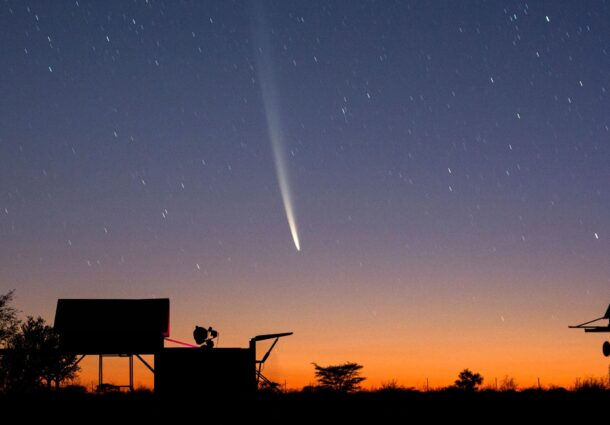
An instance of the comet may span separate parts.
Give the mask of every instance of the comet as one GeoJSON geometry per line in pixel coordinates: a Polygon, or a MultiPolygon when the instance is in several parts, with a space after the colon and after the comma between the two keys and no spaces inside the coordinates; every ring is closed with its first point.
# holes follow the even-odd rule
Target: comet
{"type": "Polygon", "coordinates": [[[254,44],[257,63],[257,72],[266,119],[267,128],[271,146],[276,174],[286,216],[293,241],[297,251],[300,251],[300,244],[297,223],[288,170],[287,157],[284,132],[281,123],[280,105],[277,86],[272,62],[271,47],[268,34],[264,29],[266,29],[264,13],[260,4],[255,2],[255,8],[254,44]]]}

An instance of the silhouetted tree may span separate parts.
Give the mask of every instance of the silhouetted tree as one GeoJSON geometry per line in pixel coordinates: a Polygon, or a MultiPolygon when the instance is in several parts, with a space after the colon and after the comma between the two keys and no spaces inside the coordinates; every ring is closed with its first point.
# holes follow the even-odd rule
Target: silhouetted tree
{"type": "Polygon", "coordinates": [[[71,380],[75,378],[80,368],[77,363],[77,359],[76,355],[63,353],[60,349],[60,336],[52,327],[45,325],[43,319],[37,318],[42,321],[41,326],[41,335],[44,342],[42,349],[42,363],[41,380],[46,384],[47,388],[51,388],[52,383],[57,390],[63,382],[71,380]]]}
{"type": "MultiPolygon", "coordinates": [[[[17,317],[17,312],[15,308],[11,306],[11,302],[13,301],[14,291],[10,291],[5,294],[0,295],[0,349],[4,349],[8,347],[9,341],[11,341],[17,333],[20,322],[17,317]]],[[[0,355],[0,391],[6,390],[7,384],[6,364],[5,355],[0,355]]]]}
{"type": "Polygon", "coordinates": [[[15,308],[10,305],[14,296],[14,291],[9,291],[9,292],[0,296],[0,348],[5,348],[8,342],[17,332],[19,324],[19,320],[17,318],[17,312],[15,308]]]}
{"type": "Polygon", "coordinates": [[[320,387],[334,391],[345,392],[352,392],[358,390],[360,383],[366,379],[366,378],[359,376],[363,366],[356,363],[347,362],[341,365],[334,365],[323,367],[313,362],[315,369],[315,375],[320,387]]]}
{"type": "Polygon", "coordinates": [[[459,377],[455,382],[455,387],[463,390],[470,391],[476,391],[477,387],[481,385],[483,381],[483,377],[478,373],[474,373],[468,369],[465,369],[459,373],[459,377]]]}
{"type": "Polygon", "coordinates": [[[74,378],[79,369],[76,363],[76,356],[63,354],[59,348],[59,336],[52,327],[46,325],[44,319],[28,317],[26,321],[21,325],[19,331],[8,341],[7,350],[3,357],[2,364],[2,372],[5,389],[16,392],[29,392],[43,387],[52,388],[53,384],[57,389],[63,381],[74,378]]]}

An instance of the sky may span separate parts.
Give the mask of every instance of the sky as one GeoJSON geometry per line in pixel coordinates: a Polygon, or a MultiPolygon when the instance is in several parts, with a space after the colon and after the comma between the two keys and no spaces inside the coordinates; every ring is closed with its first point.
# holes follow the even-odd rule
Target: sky
{"type": "MultiPolygon", "coordinates": [[[[566,328],[602,315],[610,301],[610,103],[610,3],[602,1],[468,1],[262,1],[77,1],[1,1],[0,13],[0,294],[15,288],[16,305],[24,315],[40,315],[52,324],[57,298],[171,298],[171,338],[191,342],[194,325],[212,326],[220,331],[220,347],[247,346],[249,338],[262,333],[293,331],[294,335],[281,341],[265,368],[270,377],[295,388],[314,382],[313,364],[362,363],[369,387],[393,380],[412,387],[449,385],[466,366],[481,373],[488,383],[509,374],[521,385],[571,385],[577,377],[607,375],[609,362],[600,354],[604,337],[566,328]]],[[[96,378],[95,362],[83,371],[83,381],[96,378]]]]}

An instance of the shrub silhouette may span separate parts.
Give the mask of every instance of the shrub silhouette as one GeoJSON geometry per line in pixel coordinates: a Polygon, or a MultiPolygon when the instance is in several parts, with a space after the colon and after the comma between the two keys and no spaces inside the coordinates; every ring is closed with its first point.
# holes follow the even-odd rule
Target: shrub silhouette
{"type": "Polygon", "coordinates": [[[580,392],[584,392],[605,391],[610,389],[610,385],[607,378],[586,377],[585,379],[577,378],[574,385],[574,391],[580,392]]]}
{"type": "Polygon", "coordinates": [[[358,390],[360,383],[366,379],[366,378],[359,376],[363,366],[356,363],[348,362],[340,365],[334,365],[323,367],[313,362],[315,369],[315,375],[320,388],[340,392],[353,392],[358,390]]]}
{"type": "Polygon", "coordinates": [[[268,393],[273,393],[282,392],[282,389],[280,384],[276,382],[268,380],[267,380],[260,382],[258,389],[259,392],[268,393]]]}
{"type": "Polygon", "coordinates": [[[500,384],[499,389],[501,391],[515,391],[519,388],[514,378],[511,377],[507,375],[505,375],[500,384]]]}
{"type": "Polygon", "coordinates": [[[455,387],[462,390],[469,391],[476,391],[478,387],[482,384],[483,378],[480,374],[474,373],[468,369],[464,369],[464,370],[460,372],[458,378],[455,382],[455,387]]]}
{"type": "Polygon", "coordinates": [[[380,386],[374,390],[378,393],[384,394],[405,395],[403,394],[418,392],[412,387],[407,387],[399,384],[397,380],[393,379],[389,381],[382,382],[380,386]]]}

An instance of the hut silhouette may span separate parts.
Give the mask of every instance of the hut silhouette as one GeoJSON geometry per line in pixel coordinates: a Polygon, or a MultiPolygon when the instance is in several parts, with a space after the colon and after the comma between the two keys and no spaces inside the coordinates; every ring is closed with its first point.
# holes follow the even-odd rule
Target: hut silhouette
{"type": "MultiPolygon", "coordinates": [[[[134,358],[143,363],[154,375],[154,389],[156,394],[167,397],[199,396],[216,397],[224,395],[253,395],[262,380],[268,382],[262,373],[262,367],[280,338],[293,334],[290,332],[260,335],[251,338],[247,348],[214,348],[207,337],[200,341],[201,346],[170,340],[170,299],[58,299],[54,327],[60,335],[61,349],[66,353],[80,355],[79,362],[86,356],[93,355],[98,356],[98,389],[108,387],[104,382],[104,357],[125,357],[129,359],[129,384],[116,386],[134,391],[133,376],[134,358]],[[271,339],[275,340],[263,357],[257,361],[257,342],[271,339]],[[165,340],[177,342],[184,347],[165,347],[165,340]],[[148,363],[142,355],[154,355],[154,366],[148,363]]],[[[202,328],[196,327],[196,340],[200,338],[202,328]]]]}

